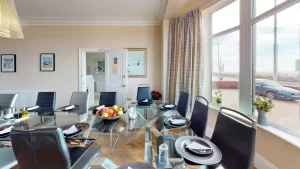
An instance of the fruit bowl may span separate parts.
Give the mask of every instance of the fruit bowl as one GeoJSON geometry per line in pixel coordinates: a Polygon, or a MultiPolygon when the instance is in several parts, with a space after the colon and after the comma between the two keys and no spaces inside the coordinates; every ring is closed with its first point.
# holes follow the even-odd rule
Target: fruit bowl
{"type": "Polygon", "coordinates": [[[115,105],[111,107],[105,107],[101,109],[96,112],[97,116],[105,120],[114,120],[118,119],[123,115],[124,111],[125,111],[123,107],[115,105]]]}

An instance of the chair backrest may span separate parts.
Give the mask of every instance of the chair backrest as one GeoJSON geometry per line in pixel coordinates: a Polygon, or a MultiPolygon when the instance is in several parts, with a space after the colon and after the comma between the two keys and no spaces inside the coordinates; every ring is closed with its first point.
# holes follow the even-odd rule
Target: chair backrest
{"type": "Polygon", "coordinates": [[[17,98],[18,94],[0,94],[0,107],[3,108],[7,108],[14,107],[15,102],[17,98]]]}
{"type": "Polygon", "coordinates": [[[117,92],[101,92],[100,95],[99,105],[105,105],[107,107],[114,106],[112,105],[117,105],[117,92]]]}
{"type": "Polygon", "coordinates": [[[40,106],[41,110],[39,110],[38,114],[49,113],[51,113],[47,115],[55,115],[55,111],[56,97],[56,92],[39,92],[37,98],[36,105],[39,106],[40,106]]]}
{"type": "Polygon", "coordinates": [[[150,105],[152,103],[151,90],[150,85],[148,84],[141,84],[138,86],[137,93],[137,97],[136,97],[138,104],[139,105],[143,104],[144,105],[150,105]],[[143,103],[142,101],[147,99],[148,101],[147,103],[143,103]]]}
{"type": "Polygon", "coordinates": [[[218,115],[216,124],[213,135],[211,141],[221,150],[222,154],[222,159],[221,163],[224,168],[237,169],[252,169],[255,151],[256,129],[256,121],[249,117],[239,112],[225,107],[221,107],[218,115]],[[251,124],[249,125],[234,118],[226,113],[223,112],[227,111],[234,115],[238,115],[242,116],[248,120],[251,124]]]}
{"type": "Polygon", "coordinates": [[[70,105],[79,105],[79,110],[72,112],[75,113],[88,113],[88,109],[89,97],[89,92],[73,92],[71,98],[69,106],[70,105]]]}
{"type": "Polygon", "coordinates": [[[13,150],[19,165],[19,169],[70,169],[71,165],[70,155],[65,141],[64,136],[62,129],[58,128],[46,129],[41,129],[25,131],[17,130],[12,130],[10,134],[13,150]]]}
{"type": "Polygon", "coordinates": [[[186,91],[181,91],[180,94],[177,106],[177,110],[182,117],[186,117],[187,108],[188,108],[189,93],[185,92],[186,91]]]}
{"type": "Polygon", "coordinates": [[[205,135],[206,127],[207,127],[208,113],[208,100],[201,96],[197,96],[195,101],[194,103],[194,107],[192,113],[191,120],[190,118],[191,123],[190,127],[191,127],[193,131],[198,137],[202,137],[202,139],[205,135]],[[201,99],[203,99],[203,102],[201,102],[201,99]]]}

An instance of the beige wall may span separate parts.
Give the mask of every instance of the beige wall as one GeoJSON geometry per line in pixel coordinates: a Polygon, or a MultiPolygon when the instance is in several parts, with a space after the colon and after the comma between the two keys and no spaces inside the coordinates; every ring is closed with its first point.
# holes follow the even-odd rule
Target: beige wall
{"type": "Polygon", "coordinates": [[[161,67],[160,63],[161,47],[161,27],[98,27],[22,27],[26,38],[23,40],[16,40],[0,39],[0,54],[17,54],[17,73],[0,73],[1,80],[0,87],[1,90],[9,89],[12,90],[26,90],[30,89],[35,90],[52,90],[57,92],[57,106],[68,104],[72,92],[78,90],[78,53],[79,48],[109,48],[113,49],[132,48],[147,48],[147,78],[139,78],[129,79],[128,96],[135,100],[136,95],[136,91],[138,84],[147,83],[151,85],[153,89],[160,91],[161,87],[161,67]],[[40,72],[40,53],[55,53],[56,57],[56,68],[55,72],[40,72]]]}
{"type": "MultiPolygon", "coordinates": [[[[299,168],[300,164],[300,149],[291,144],[276,136],[258,127],[257,133],[256,146],[256,152],[266,160],[273,165],[279,169],[294,169],[299,168]]],[[[208,127],[213,128],[214,128],[216,123],[217,115],[218,114],[216,110],[210,109],[209,115],[208,126],[208,127]]]]}
{"type": "Polygon", "coordinates": [[[187,1],[183,6],[180,11],[179,15],[182,15],[190,11],[205,5],[205,4],[209,3],[209,0],[187,0],[187,1]]]}

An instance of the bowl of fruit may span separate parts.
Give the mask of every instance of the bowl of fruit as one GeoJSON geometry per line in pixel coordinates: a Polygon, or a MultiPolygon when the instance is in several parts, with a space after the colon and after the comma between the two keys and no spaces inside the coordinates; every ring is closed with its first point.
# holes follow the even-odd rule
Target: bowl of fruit
{"type": "Polygon", "coordinates": [[[111,107],[104,107],[96,112],[97,115],[102,118],[106,120],[114,120],[119,118],[123,115],[124,111],[124,108],[120,106],[115,105],[111,107]]]}

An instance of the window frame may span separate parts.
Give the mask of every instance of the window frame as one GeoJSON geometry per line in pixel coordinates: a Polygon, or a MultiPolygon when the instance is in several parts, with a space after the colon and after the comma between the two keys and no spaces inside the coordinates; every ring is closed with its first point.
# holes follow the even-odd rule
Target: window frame
{"type": "MultiPolygon", "coordinates": [[[[206,98],[213,104],[212,95],[212,41],[214,38],[222,36],[236,31],[240,32],[239,42],[240,41],[239,61],[240,65],[239,72],[239,111],[244,113],[255,118],[254,112],[255,110],[251,104],[252,100],[250,96],[254,96],[255,78],[254,74],[255,62],[256,55],[254,51],[255,49],[255,42],[253,25],[290,7],[300,2],[300,0],[287,0],[268,10],[264,12],[257,16],[254,16],[254,7],[255,0],[240,0],[240,21],[239,25],[222,31],[212,35],[212,13],[216,12],[235,0],[220,0],[219,2],[203,10],[204,34],[203,40],[204,40],[203,47],[204,45],[204,61],[209,64],[204,66],[204,80],[209,81],[204,83],[203,88],[205,92],[203,93],[206,98]]],[[[270,126],[300,138],[300,133],[291,130],[270,121],[270,126]]],[[[217,107],[214,105],[210,107],[217,107]]]]}

